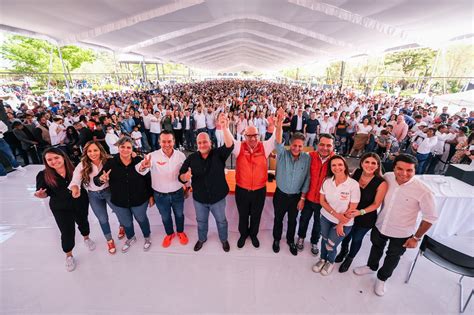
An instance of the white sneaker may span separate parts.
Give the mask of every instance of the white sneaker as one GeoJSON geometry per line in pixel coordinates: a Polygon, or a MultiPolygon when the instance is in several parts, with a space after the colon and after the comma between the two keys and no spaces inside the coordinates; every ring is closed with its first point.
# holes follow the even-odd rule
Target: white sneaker
{"type": "Polygon", "coordinates": [[[12,168],[14,169],[21,172],[26,172],[26,169],[21,166],[16,167],[18,168],[12,168]]]}
{"type": "Polygon", "coordinates": [[[385,281],[384,281],[377,279],[376,278],[375,287],[374,285],[374,290],[376,295],[381,297],[384,296],[385,292],[385,281]]]}
{"type": "Polygon", "coordinates": [[[86,246],[87,246],[90,251],[91,251],[95,250],[96,246],[94,241],[92,241],[89,237],[88,239],[84,239],[84,242],[86,246]]]}
{"type": "Polygon", "coordinates": [[[73,272],[71,271],[75,270],[76,264],[74,259],[73,256],[68,256],[66,259],[66,264],[65,262],[66,268],[66,270],[69,272],[73,272]]]}
{"type": "Polygon", "coordinates": [[[144,251],[148,251],[151,246],[152,242],[151,244],[151,240],[148,236],[146,239],[145,237],[145,242],[143,248],[144,251]]]}
{"type": "Polygon", "coordinates": [[[333,271],[334,265],[333,263],[327,262],[326,263],[322,269],[321,271],[321,275],[326,276],[328,276],[333,271]]]}
{"type": "Polygon", "coordinates": [[[313,272],[317,273],[321,272],[321,271],[326,263],[326,261],[322,259],[320,259],[312,268],[313,272]]]}
{"type": "Polygon", "coordinates": [[[134,235],[131,239],[127,239],[124,244],[122,248],[122,252],[124,253],[128,251],[132,244],[136,242],[136,238],[134,235]]]}
{"type": "Polygon", "coordinates": [[[370,274],[374,274],[375,272],[367,266],[361,266],[353,269],[354,274],[361,276],[364,275],[370,274]]]}

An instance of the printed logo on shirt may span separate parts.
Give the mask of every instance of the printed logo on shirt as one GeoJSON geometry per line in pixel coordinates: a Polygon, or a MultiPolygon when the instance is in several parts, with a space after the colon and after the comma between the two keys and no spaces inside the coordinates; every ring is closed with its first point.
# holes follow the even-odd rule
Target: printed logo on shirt
{"type": "Polygon", "coordinates": [[[340,199],[341,201],[345,201],[349,200],[350,197],[350,193],[348,192],[340,192],[340,199]]]}

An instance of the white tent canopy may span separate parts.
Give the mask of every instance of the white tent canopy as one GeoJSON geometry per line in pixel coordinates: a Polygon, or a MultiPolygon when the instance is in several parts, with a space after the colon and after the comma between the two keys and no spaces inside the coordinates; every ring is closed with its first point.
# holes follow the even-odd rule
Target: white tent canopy
{"type": "Polygon", "coordinates": [[[433,103],[439,107],[448,106],[448,107],[452,113],[458,112],[462,108],[466,108],[468,112],[474,110],[474,90],[468,90],[468,91],[451,94],[446,94],[433,97],[433,103]]]}
{"type": "Polygon", "coordinates": [[[383,1],[349,0],[137,0],[89,0],[79,1],[43,0],[39,1],[21,0],[1,0],[0,8],[1,22],[0,29],[50,39],[61,45],[70,44],[82,44],[103,47],[122,53],[131,53],[185,64],[189,66],[214,70],[229,69],[239,70],[254,69],[276,70],[287,66],[349,57],[354,55],[379,53],[390,48],[416,44],[422,46],[436,46],[455,37],[473,33],[473,0],[395,0],[383,1]]]}

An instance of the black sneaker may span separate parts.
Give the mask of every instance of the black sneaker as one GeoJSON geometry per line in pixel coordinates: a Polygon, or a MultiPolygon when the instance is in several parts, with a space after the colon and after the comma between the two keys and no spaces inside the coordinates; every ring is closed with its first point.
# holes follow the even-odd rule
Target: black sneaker
{"type": "Polygon", "coordinates": [[[229,252],[230,250],[230,245],[228,241],[226,240],[227,241],[223,241],[222,244],[223,249],[225,252],[229,252]]]}
{"type": "Polygon", "coordinates": [[[237,244],[238,249],[240,249],[244,247],[246,240],[246,236],[245,238],[241,236],[238,241],[237,244]]]}
{"type": "Polygon", "coordinates": [[[298,251],[296,246],[295,243],[288,243],[289,247],[289,249],[292,255],[297,256],[298,251]]]}
{"type": "Polygon", "coordinates": [[[202,241],[198,240],[194,247],[194,251],[196,251],[196,252],[200,250],[203,246],[203,245],[205,242],[206,241],[202,241]]]}
{"type": "Polygon", "coordinates": [[[272,247],[272,248],[274,252],[274,253],[278,253],[280,251],[280,247],[279,242],[280,241],[274,240],[272,247]]]}
{"type": "Polygon", "coordinates": [[[346,248],[341,248],[341,250],[337,256],[336,255],[335,262],[338,263],[339,263],[343,261],[346,257],[348,253],[348,249],[346,248]]]}
{"type": "Polygon", "coordinates": [[[350,267],[351,264],[353,260],[354,259],[350,257],[348,255],[340,266],[339,268],[339,272],[342,273],[347,272],[350,267]]]}
{"type": "Polygon", "coordinates": [[[260,247],[260,243],[257,237],[251,237],[251,241],[253,246],[258,249],[260,247]]]}
{"type": "Polygon", "coordinates": [[[320,253],[319,252],[318,244],[311,244],[311,253],[315,256],[316,256],[320,253]]]}

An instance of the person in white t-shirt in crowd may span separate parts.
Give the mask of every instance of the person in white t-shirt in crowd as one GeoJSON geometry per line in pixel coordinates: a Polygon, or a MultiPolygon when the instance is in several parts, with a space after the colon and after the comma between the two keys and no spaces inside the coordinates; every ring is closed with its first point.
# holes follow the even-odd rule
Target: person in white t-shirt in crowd
{"type": "Polygon", "coordinates": [[[244,135],[245,131],[248,126],[247,120],[245,117],[245,116],[244,112],[240,112],[236,124],[236,140],[239,141],[243,141],[244,139],[244,135]]]}
{"type": "Polygon", "coordinates": [[[442,124],[438,126],[435,134],[437,138],[437,143],[431,148],[432,155],[427,167],[426,172],[428,174],[433,174],[442,173],[441,170],[443,170],[445,166],[448,162],[448,158],[450,147],[449,142],[456,138],[456,134],[449,129],[447,125],[442,124]]]}
{"type": "Polygon", "coordinates": [[[358,157],[364,152],[365,148],[369,141],[370,133],[371,132],[373,127],[369,124],[369,120],[366,116],[361,123],[359,123],[356,127],[356,133],[354,137],[354,144],[351,150],[350,155],[352,157],[358,157]]]}
{"type": "Polygon", "coordinates": [[[207,132],[206,127],[206,117],[204,113],[201,105],[199,105],[193,115],[195,123],[196,133],[197,134],[201,133],[202,132],[207,132]]]}
{"type": "Polygon", "coordinates": [[[161,245],[166,248],[170,246],[174,237],[177,236],[182,245],[188,244],[188,238],[184,231],[184,200],[187,195],[187,188],[183,188],[183,184],[178,179],[180,169],[187,156],[178,150],[174,149],[175,141],[173,133],[165,130],[160,135],[160,143],[161,149],[155,151],[146,156],[144,160],[137,164],[136,168],[139,173],[144,175],[150,171],[154,198],[158,210],[161,215],[166,234],[161,245]],[[174,219],[176,226],[176,235],[173,225],[172,212],[174,215],[174,219]]]}
{"type": "Polygon", "coordinates": [[[259,135],[261,141],[264,141],[268,124],[267,120],[264,116],[264,112],[260,112],[257,119],[256,120],[256,124],[255,126],[257,127],[259,135]]]}
{"type": "Polygon", "coordinates": [[[375,293],[379,296],[385,295],[385,283],[392,275],[407,248],[416,248],[424,235],[436,221],[438,217],[433,193],[422,181],[414,177],[417,164],[416,158],[407,154],[400,154],[394,158],[394,172],[387,173],[383,176],[388,185],[388,190],[384,200],[382,208],[377,217],[376,226],[372,229],[371,238],[372,246],[368,260],[367,265],[355,268],[353,273],[360,275],[373,274],[377,272],[377,278],[374,288],[375,293]],[[388,241],[389,245],[383,264],[379,269],[379,264],[388,241]],[[421,222],[415,232],[419,213],[421,213],[421,222]]]}
{"type": "Polygon", "coordinates": [[[118,154],[118,147],[116,144],[119,139],[118,135],[116,134],[112,125],[108,125],[106,131],[105,141],[109,149],[110,154],[113,155],[118,154]]]}
{"type": "Polygon", "coordinates": [[[329,114],[325,113],[324,114],[323,118],[320,122],[320,134],[324,133],[325,134],[334,134],[334,125],[329,119],[329,114]]]}
{"type": "Polygon", "coordinates": [[[320,191],[321,215],[321,235],[322,239],[321,244],[320,259],[312,268],[314,272],[327,276],[332,272],[337,252],[336,250],[339,244],[350,231],[354,222],[353,218],[349,218],[350,213],[355,212],[360,199],[360,192],[359,183],[349,176],[349,169],[347,164],[343,157],[339,155],[334,155],[328,160],[329,166],[326,180],[324,181],[320,191]]]}
{"type": "Polygon", "coordinates": [[[66,128],[63,124],[63,120],[62,117],[58,116],[54,118],[53,117],[53,122],[49,127],[49,132],[51,140],[51,145],[54,146],[62,146],[66,137],[66,128]]]}
{"type": "Polygon", "coordinates": [[[423,132],[427,135],[421,140],[415,141],[412,145],[412,149],[416,152],[416,156],[418,163],[416,170],[416,174],[422,174],[425,172],[426,164],[428,161],[432,150],[436,144],[438,140],[435,134],[436,130],[435,128],[425,128],[423,132]]]}
{"type": "Polygon", "coordinates": [[[132,138],[134,142],[134,146],[139,153],[140,153],[142,148],[142,144],[141,140],[142,136],[141,132],[138,130],[138,126],[134,126],[133,129],[133,131],[131,133],[131,138],[132,138]]]}
{"type": "Polygon", "coordinates": [[[155,110],[154,117],[150,119],[150,135],[152,146],[152,150],[156,150],[159,149],[159,136],[161,132],[162,128],[161,127],[161,120],[162,120],[160,111],[156,111],[155,110]]]}

